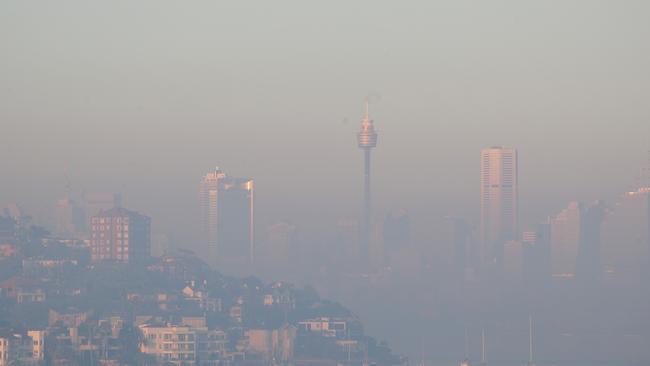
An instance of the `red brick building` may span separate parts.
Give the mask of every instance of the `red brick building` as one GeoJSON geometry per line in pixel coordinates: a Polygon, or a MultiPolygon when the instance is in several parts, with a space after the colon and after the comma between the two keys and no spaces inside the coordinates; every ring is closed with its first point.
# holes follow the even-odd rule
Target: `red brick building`
{"type": "Polygon", "coordinates": [[[151,244],[150,233],[150,218],[135,212],[122,208],[115,208],[101,212],[91,218],[91,258],[92,262],[97,262],[106,260],[122,262],[137,262],[149,257],[151,244]]]}

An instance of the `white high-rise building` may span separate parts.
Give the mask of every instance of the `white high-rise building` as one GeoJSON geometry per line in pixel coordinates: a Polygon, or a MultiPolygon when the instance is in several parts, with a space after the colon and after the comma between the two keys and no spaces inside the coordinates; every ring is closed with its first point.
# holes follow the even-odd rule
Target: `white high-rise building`
{"type": "Polygon", "coordinates": [[[481,175],[480,179],[481,185],[481,221],[480,225],[481,257],[484,263],[496,263],[500,265],[503,260],[503,249],[506,242],[518,239],[518,161],[516,148],[492,147],[481,150],[481,175]]]}
{"type": "Polygon", "coordinates": [[[202,238],[207,245],[210,264],[214,264],[216,259],[217,243],[218,207],[218,196],[219,182],[225,178],[225,174],[218,168],[214,168],[216,170],[205,175],[201,181],[199,187],[199,202],[201,214],[201,218],[202,238]]]}
{"type": "Polygon", "coordinates": [[[206,174],[200,182],[199,191],[199,202],[201,211],[203,238],[208,247],[209,262],[212,264],[228,262],[236,263],[253,262],[254,258],[254,184],[252,179],[230,177],[217,168],[213,172],[206,174]]]}

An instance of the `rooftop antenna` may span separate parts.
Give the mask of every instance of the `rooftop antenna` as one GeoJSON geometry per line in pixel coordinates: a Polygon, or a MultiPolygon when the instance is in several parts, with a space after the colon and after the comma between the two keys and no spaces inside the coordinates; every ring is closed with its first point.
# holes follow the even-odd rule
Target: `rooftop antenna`
{"type": "Polygon", "coordinates": [[[70,199],[71,189],[71,181],[69,175],[69,169],[67,165],[66,165],[63,170],[63,172],[65,180],[65,194],[67,199],[70,199]]]}
{"type": "Polygon", "coordinates": [[[369,99],[367,96],[365,99],[365,115],[364,119],[368,120],[369,118],[369,99]]]}

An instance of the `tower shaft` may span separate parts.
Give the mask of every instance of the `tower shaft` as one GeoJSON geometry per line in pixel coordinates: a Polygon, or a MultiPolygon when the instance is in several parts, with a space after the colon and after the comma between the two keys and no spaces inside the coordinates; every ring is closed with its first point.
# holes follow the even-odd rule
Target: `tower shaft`
{"type": "Polygon", "coordinates": [[[366,259],[369,251],[370,237],[370,227],[371,205],[371,180],[370,176],[371,168],[371,150],[367,148],[368,149],[364,149],[364,191],[363,210],[361,240],[362,250],[362,254],[366,259]]]}

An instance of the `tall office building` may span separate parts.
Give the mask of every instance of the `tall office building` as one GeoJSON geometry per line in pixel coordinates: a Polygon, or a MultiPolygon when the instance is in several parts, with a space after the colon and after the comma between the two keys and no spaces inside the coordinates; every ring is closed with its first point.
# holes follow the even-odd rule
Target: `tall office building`
{"type": "Polygon", "coordinates": [[[388,250],[399,250],[410,245],[410,219],[407,211],[403,209],[396,209],[398,210],[393,210],[387,214],[383,224],[382,232],[384,247],[388,250]]]}
{"type": "Polygon", "coordinates": [[[551,255],[552,273],[554,277],[579,277],[590,280],[599,278],[601,270],[601,258],[600,249],[601,226],[605,212],[605,205],[598,201],[589,205],[578,202],[570,202],[568,207],[551,219],[551,255]]]}
{"type": "Polygon", "coordinates": [[[149,217],[140,214],[123,208],[113,208],[106,211],[101,211],[96,215],[91,218],[91,261],[96,262],[105,260],[123,262],[138,262],[150,256],[151,240],[150,229],[151,221],[149,217]]]}
{"type": "Polygon", "coordinates": [[[581,215],[581,236],[580,245],[576,262],[576,278],[584,285],[593,285],[599,283],[602,276],[601,241],[601,231],[602,225],[606,212],[606,205],[601,201],[597,201],[591,204],[586,205],[581,215]]]}
{"type": "Polygon", "coordinates": [[[219,262],[240,262],[245,261],[254,262],[254,184],[252,179],[230,177],[217,168],[212,172],[206,174],[200,182],[199,192],[200,210],[201,208],[203,238],[208,247],[208,252],[210,264],[215,264],[219,262]]]}
{"type": "Polygon", "coordinates": [[[512,284],[519,284],[523,277],[523,269],[524,249],[522,241],[518,240],[511,240],[504,243],[503,256],[503,272],[505,275],[503,279],[512,284]]]}
{"type": "Polygon", "coordinates": [[[362,260],[367,260],[371,234],[371,228],[370,224],[371,214],[371,183],[370,179],[371,157],[371,152],[376,146],[378,137],[374,127],[373,120],[369,119],[368,102],[366,101],[365,115],[361,123],[361,129],[357,135],[358,147],[364,151],[364,187],[363,210],[361,224],[361,248],[362,260]]]}
{"type": "Polygon", "coordinates": [[[648,259],[650,255],[650,187],[641,187],[634,191],[627,192],[619,198],[605,217],[602,228],[602,250],[603,262],[608,280],[618,283],[637,284],[641,281],[644,269],[648,264],[648,259]]]}
{"type": "Polygon", "coordinates": [[[570,202],[568,206],[551,219],[551,252],[552,258],[551,262],[552,274],[555,277],[574,277],[581,235],[580,234],[580,218],[582,209],[580,202],[570,202]]]}
{"type": "Polygon", "coordinates": [[[359,244],[360,234],[358,219],[345,219],[341,218],[336,224],[334,243],[335,252],[342,253],[342,259],[351,259],[356,260],[360,258],[361,254],[361,249],[359,244]]]}
{"type": "Polygon", "coordinates": [[[481,214],[480,231],[481,257],[484,264],[492,263],[501,266],[503,261],[503,253],[505,242],[518,239],[518,161],[516,149],[503,147],[492,147],[481,150],[481,202],[480,206],[481,214]]]}
{"type": "Polygon", "coordinates": [[[297,243],[296,226],[286,222],[278,222],[267,227],[266,232],[267,235],[263,256],[266,263],[276,266],[288,266],[292,258],[292,254],[296,252],[297,248],[297,243]]]}
{"type": "Polygon", "coordinates": [[[434,266],[443,266],[450,269],[447,273],[452,273],[455,280],[459,285],[463,285],[469,280],[473,279],[476,271],[477,257],[477,250],[475,240],[473,240],[472,229],[469,223],[463,218],[449,216],[440,221],[441,226],[435,239],[437,248],[433,256],[436,257],[434,262],[428,261],[434,266]]]}
{"type": "Polygon", "coordinates": [[[202,239],[207,246],[208,250],[208,256],[210,264],[216,264],[217,238],[218,214],[218,191],[220,181],[224,179],[225,175],[219,168],[215,168],[215,171],[206,174],[201,181],[199,187],[199,200],[201,220],[202,239]]]}

